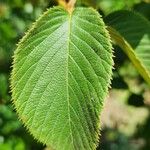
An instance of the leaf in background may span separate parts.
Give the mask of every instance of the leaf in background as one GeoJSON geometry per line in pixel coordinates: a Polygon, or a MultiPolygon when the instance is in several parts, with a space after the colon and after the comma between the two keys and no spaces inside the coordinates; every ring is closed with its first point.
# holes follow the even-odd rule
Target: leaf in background
{"type": "Polygon", "coordinates": [[[77,5],[81,6],[83,4],[88,6],[92,6],[92,7],[96,8],[97,4],[97,0],[77,0],[77,5]]]}
{"type": "Polygon", "coordinates": [[[8,88],[7,79],[6,75],[2,74],[0,74],[0,100],[1,102],[1,98],[6,98],[8,88]]]}
{"type": "Polygon", "coordinates": [[[104,14],[108,14],[112,12],[126,8],[127,9],[131,9],[134,5],[134,4],[138,3],[136,2],[141,0],[125,0],[127,1],[123,0],[95,0],[97,3],[97,7],[101,10],[102,10],[104,14]]]}
{"type": "Polygon", "coordinates": [[[105,28],[103,21],[95,10],[86,8],[76,8],[71,15],[61,7],[54,7],[46,12],[35,24],[33,27],[21,41],[14,55],[13,69],[11,79],[12,95],[14,104],[19,115],[25,125],[34,137],[40,141],[57,150],[84,150],[82,149],[90,150],[95,149],[97,143],[99,131],[99,117],[103,104],[104,99],[107,94],[112,72],[112,66],[113,62],[112,57],[112,53],[110,39],[105,28]]]}
{"type": "MultiPolygon", "coordinates": [[[[124,11],[120,10],[122,11],[118,11],[111,14],[106,17],[105,21],[107,24],[108,25],[112,27],[123,36],[122,40],[122,44],[123,44],[123,43],[128,45],[127,47],[130,47],[128,50],[133,48],[135,50],[132,52],[132,56],[135,55],[141,65],[146,69],[145,72],[147,72],[147,79],[149,75],[149,84],[150,82],[150,23],[147,19],[140,15],[140,14],[129,11],[123,10],[124,11]],[[131,48],[127,43],[127,42],[131,45],[132,46],[131,48]],[[123,42],[124,39],[123,38],[125,38],[126,42],[123,42]]],[[[121,46],[123,47],[122,48],[126,46],[124,45],[121,46]]],[[[140,72],[141,74],[142,76],[142,72],[140,72]]],[[[113,31],[112,32],[115,34],[113,31]]],[[[132,59],[131,57],[130,59],[132,59]]],[[[138,68],[139,70],[139,67],[138,68]]]]}
{"type": "Polygon", "coordinates": [[[150,3],[147,3],[143,1],[142,2],[137,4],[134,6],[134,10],[137,11],[143,15],[149,20],[150,20],[150,3]]]}
{"type": "Polygon", "coordinates": [[[130,45],[116,30],[111,27],[108,27],[108,29],[112,39],[115,43],[116,44],[122,48],[122,49],[132,62],[141,75],[145,80],[146,81],[150,84],[150,75],[148,71],[145,67],[141,62],[139,58],[136,55],[136,54],[133,49],[130,45]]]}

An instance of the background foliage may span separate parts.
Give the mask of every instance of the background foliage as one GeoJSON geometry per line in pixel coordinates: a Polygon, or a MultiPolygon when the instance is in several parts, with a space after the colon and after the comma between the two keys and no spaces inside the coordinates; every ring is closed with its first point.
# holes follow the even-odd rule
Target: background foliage
{"type": "MultiPolygon", "coordinates": [[[[115,54],[115,67],[110,95],[105,105],[106,105],[102,116],[102,134],[98,149],[111,150],[150,150],[150,90],[147,85],[140,76],[134,67],[129,61],[127,57],[119,47],[115,46],[114,48],[115,54]]],[[[56,2],[49,0],[0,0],[0,149],[5,150],[41,150],[46,147],[41,144],[36,142],[26,131],[19,121],[15,112],[12,107],[11,100],[9,85],[9,80],[11,68],[12,56],[13,52],[16,47],[15,43],[23,36],[25,31],[30,27],[32,22],[35,21],[44,10],[56,4],[56,2]]],[[[148,3],[148,0],[144,1],[138,0],[100,0],[94,1],[91,0],[89,4],[94,6],[93,7],[97,8],[101,15],[105,16],[114,11],[122,9],[133,10],[139,12],[143,15],[150,21],[150,3],[148,3]]],[[[77,5],[89,5],[88,1],[79,0],[77,5]]]]}

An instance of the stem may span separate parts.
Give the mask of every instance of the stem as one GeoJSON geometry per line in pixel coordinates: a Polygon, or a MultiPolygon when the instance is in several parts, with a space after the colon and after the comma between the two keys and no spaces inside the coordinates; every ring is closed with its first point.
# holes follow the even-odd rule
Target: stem
{"type": "Polygon", "coordinates": [[[73,10],[76,2],[76,0],[70,0],[68,4],[68,11],[72,13],[73,10]]]}
{"type": "Polygon", "coordinates": [[[71,0],[68,2],[65,0],[57,0],[59,5],[63,6],[67,11],[71,14],[74,9],[74,6],[76,2],[76,0],[71,0]]]}
{"type": "Polygon", "coordinates": [[[64,0],[55,0],[59,3],[58,4],[64,7],[66,7],[66,1],[64,0]]]}

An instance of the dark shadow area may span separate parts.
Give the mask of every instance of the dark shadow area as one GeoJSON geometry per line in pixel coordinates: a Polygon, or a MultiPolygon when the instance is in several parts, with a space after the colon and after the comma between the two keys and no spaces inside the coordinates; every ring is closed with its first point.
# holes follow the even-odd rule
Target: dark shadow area
{"type": "Polygon", "coordinates": [[[128,100],[128,105],[133,105],[131,106],[139,107],[144,106],[144,99],[142,95],[136,94],[131,94],[128,100]]]}
{"type": "MultiPolygon", "coordinates": [[[[148,118],[145,122],[144,125],[140,126],[138,126],[137,132],[135,134],[135,138],[143,138],[145,142],[145,144],[142,150],[149,150],[150,148],[150,114],[149,112],[149,117],[148,118]]],[[[150,111],[150,108],[149,109],[150,111]]]]}

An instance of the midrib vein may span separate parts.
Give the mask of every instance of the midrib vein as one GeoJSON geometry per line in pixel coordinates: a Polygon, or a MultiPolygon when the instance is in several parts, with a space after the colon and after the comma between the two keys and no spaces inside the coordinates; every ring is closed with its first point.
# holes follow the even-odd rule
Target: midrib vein
{"type": "Polygon", "coordinates": [[[72,17],[72,13],[69,13],[68,28],[68,42],[67,46],[68,44],[67,49],[67,94],[68,108],[68,114],[69,124],[71,137],[71,141],[73,145],[73,149],[76,149],[74,147],[73,136],[71,126],[71,121],[70,110],[70,106],[69,91],[69,80],[68,82],[69,78],[69,59],[70,45],[71,30],[71,23],[72,17]]]}

